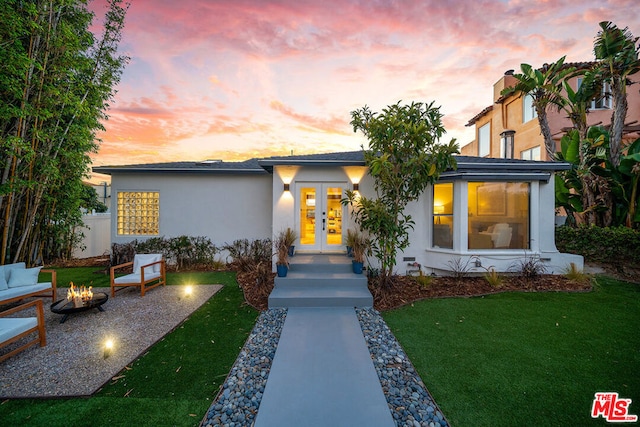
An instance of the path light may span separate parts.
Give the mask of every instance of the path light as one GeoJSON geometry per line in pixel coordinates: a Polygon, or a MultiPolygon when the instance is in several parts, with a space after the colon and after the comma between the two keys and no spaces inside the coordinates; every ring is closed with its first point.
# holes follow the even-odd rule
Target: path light
{"type": "Polygon", "coordinates": [[[112,352],[114,347],[114,343],[112,339],[109,338],[105,340],[104,347],[104,351],[103,356],[105,359],[109,357],[110,356],[112,352]]]}
{"type": "Polygon", "coordinates": [[[184,292],[186,297],[188,297],[192,295],[193,291],[193,287],[191,285],[187,285],[185,288],[184,292]]]}

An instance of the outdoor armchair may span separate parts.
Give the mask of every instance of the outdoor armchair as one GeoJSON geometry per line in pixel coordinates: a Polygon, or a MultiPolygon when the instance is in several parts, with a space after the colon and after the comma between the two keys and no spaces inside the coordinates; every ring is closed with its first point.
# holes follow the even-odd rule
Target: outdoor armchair
{"type": "Polygon", "coordinates": [[[36,331],[38,336],[14,349],[6,354],[0,356],[0,363],[12,356],[34,345],[39,343],[42,348],[46,345],[46,339],[44,319],[43,303],[41,299],[37,299],[20,305],[10,309],[0,312],[0,348],[7,346],[32,334],[36,331]],[[33,306],[36,308],[36,317],[4,317],[9,315],[26,309],[33,306]]]}
{"type": "Polygon", "coordinates": [[[155,287],[162,285],[166,285],[166,264],[161,254],[136,254],[133,261],[111,267],[110,270],[110,276],[111,296],[115,297],[116,290],[122,290],[115,288],[140,287],[141,296],[144,296],[146,291],[155,287]],[[122,276],[116,277],[116,271],[126,267],[132,267],[132,273],[122,276]]]}

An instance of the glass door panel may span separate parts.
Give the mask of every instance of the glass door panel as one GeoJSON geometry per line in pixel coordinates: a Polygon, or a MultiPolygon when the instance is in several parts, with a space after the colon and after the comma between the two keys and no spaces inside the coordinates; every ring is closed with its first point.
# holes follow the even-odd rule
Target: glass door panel
{"type": "Polygon", "coordinates": [[[316,189],[312,187],[304,187],[300,189],[300,200],[299,204],[300,216],[300,245],[316,245],[316,189]]]}
{"type": "Polygon", "coordinates": [[[326,245],[331,246],[338,246],[342,245],[342,219],[343,207],[340,202],[343,189],[340,187],[326,187],[326,219],[327,223],[326,236],[326,245]]]}

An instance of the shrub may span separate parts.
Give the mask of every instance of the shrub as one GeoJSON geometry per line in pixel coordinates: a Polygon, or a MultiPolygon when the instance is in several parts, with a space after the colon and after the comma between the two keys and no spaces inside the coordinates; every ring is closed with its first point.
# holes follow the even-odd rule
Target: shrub
{"type": "Polygon", "coordinates": [[[419,275],[415,277],[416,282],[423,287],[429,287],[432,283],[433,278],[431,276],[425,275],[424,274],[422,270],[419,270],[419,275]]]}
{"type": "Polygon", "coordinates": [[[564,273],[564,276],[571,281],[579,283],[585,283],[590,280],[590,276],[581,271],[577,268],[576,264],[572,262],[566,269],[564,273]]]}
{"type": "Polygon", "coordinates": [[[484,279],[486,280],[489,285],[495,288],[499,288],[502,286],[503,280],[503,276],[499,275],[495,268],[490,267],[484,275],[484,279]]]}
{"type": "Polygon", "coordinates": [[[247,239],[240,239],[230,243],[225,243],[222,249],[227,251],[231,260],[229,263],[232,268],[240,272],[244,272],[255,271],[256,267],[261,264],[268,266],[269,272],[271,271],[272,249],[272,243],[271,239],[259,239],[251,241],[247,239]]]}
{"type": "Polygon", "coordinates": [[[610,227],[604,228],[592,226],[581,226],[577,228],[563,226],[556,228],[556,246],[560,251],[582,255],[586,261],[615,265],[640,265],[640,232],[626,227],[610,227]]]}
{"type": "Polygon", "coordinates": [[[198,266],[205,266],[217,269],[220,265],[220,261],[215,259],[218,250],[208,237],[200,236],[194,237],[185,235],[181,236],[168,238],[163,237],[151,238],[144,241],[135,243],[135,253],[161,253],[168,263],[176,265],[177,269],[181,269],[198,266]]]}
{"type": "Polygon", "coordinates": [[[472,268],[471,259],[466,259],[464,262],[461,257],[457,257],[448,261],[447,263],[449,266],[451,272],[454,277],[459,279],[468,277],[472,268]]]}
{"type": "Polygon", "coordinates": [[[538,277],[546,272],[546,267],[542,262],[539,257],[530,255],[525,252],[524,258],[520,259],[513,264],[509,270],[514,271],[521,276],[527,279],[533,279],[538,277]]]}

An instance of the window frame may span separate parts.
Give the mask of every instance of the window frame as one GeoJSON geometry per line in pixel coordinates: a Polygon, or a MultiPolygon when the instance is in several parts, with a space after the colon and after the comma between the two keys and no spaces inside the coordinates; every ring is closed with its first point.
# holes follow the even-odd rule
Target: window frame
{"type": "Polygon", "coordinates": [[[490,156],[491,152],[491,122],[487,122],[487,123],[483,125],[478,128],[478,157],[486,157],[490,156]],[[486,142],[484,139],[486,136],[486,142]],[[486,151],[486,153],[483,152],[486,151]]]}
{"type": "MultiPolygon", "coordinates": [[[[589,109],[592,110],[611,110],[613,106],[612,105],[611,87],[609,82],[602,82],[601,95],[598,99],[593,99],[590,104],[589,109]]],[[[576,90],[578,90],[582,84],[583,78],[579,76],[576,80],[576,90]]]]}
{"type": "Polygon", "coordinates": [[[537,111],[533,103],[533,97],[529,94],[524,94],[522,104],[523,109],[522,116],[523,120],[522,123],[526,123],[537,118],[537,111]]]}
{"type": "Polygon", "coordinates": [[[453,240],[455,223],[455,186],[453,182],[438,182],[433,184],[431,193],[432,197],[431,218],[431,238],[430,247],[433,249],[448,250],[453,250],[454,246],[453,240]],[[436,204],[436,189],[440,186],[450,186],[450,197],[446,197],[448,202],[450,198],[450,210],[443,204],[436,204]],[[448,233],[443,234],[442,231],[445,230],[444,225],[449,225],[448,233]],[[436,240],[440,241],[436,245],[436,240]]]}
{"type": "Polygon", "coordinates": [[[522,160],[539,161],[541,160],[541,146],[537,146],[524,150],[520,151],[520,157],[522,160]],[[534,158],[533,154],[537,149],[537,158],[534,158]],[[527,157],[524,157],[526,153],[531,154],[527,157]]]}
{"type": "Polygon", "coordinates": [[[531,223],[533,215],[532,208],[532,183],[528,181],[479,181],[471,180],[465,182],[467,202],[467,214],[466,229],[468,238],[466,251],[495,251],[514,250],[519,251],[532,249],[531,234],[532,230],[531,223]],[[527,206],[526,216],[520,217],[516,212],[522,208],[512,204],[518,193],[509,191],[512,186],[524,184],[528,187],[526,200],[527,206]],[[510,237],[507,246],[494,246],[500,238],[498,232],[494,232],[493,227],[501,223],[508,226],[510,237]],[[480,198],[479,188],[486,186],[498,188],[501,184],[504,188],[504,192],[491,191],[487,193],[485,201],[482,205],[486,212],[480,213],[480,198]],[[476,184],[476,190],[472,192],[469,187],[476,184]],[[492,247],[482,247],[491,242],[492,247]],[[521,237],[521,245],[518,245],[518,237],[521,237]],[[488,205],[486,200],[492,200],[488,205]],[[475,207],[471,199],[475,200],[475,207]]]}

